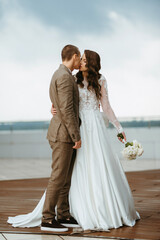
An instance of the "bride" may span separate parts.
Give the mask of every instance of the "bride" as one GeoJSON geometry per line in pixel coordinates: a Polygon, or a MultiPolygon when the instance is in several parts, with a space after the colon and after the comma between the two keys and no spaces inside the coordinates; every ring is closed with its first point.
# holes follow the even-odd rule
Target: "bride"
{"type": "MultiPolygon", "coordinates": [[[[123,134],[125,141],[126,139],[125,134],[112,109],[109,102],[108,95],[107,82],[104,76],[99,73],[100,68],[101,68],[99,55],[95,52],[89,50],[85,50],[81,60],[80,70],[76,75],[75,79],[78,85],[79,93],[79,112],[82,123],[80,127],[80,131],[82,142],[82,147],[78,149],[72,175],[71,186],[69,195],[70,211],[71,215],[75,218],[83,230],[102,230],[106,231],[112,228],[118,228],[124,225],[129,226],[134,226],[137,219],[140,219],[139,213],[135,209],[132,194],[119,159],[112,149],[108,132],[106,117],[110,120],[119,133],[123,134]],[[101,104],[104,114],[101,113],[99,109],[99,104],[101,104]]],[[[30,213],[8,218],[8,223],[12,224],[13,227],[33,227],[40,226],[41,222],[43,206],[45,198],[45,192],[40,201],[34,210],[30,213]]],[[[56,109],[52,109],[52,114],[56,114],[56,109]]]]}

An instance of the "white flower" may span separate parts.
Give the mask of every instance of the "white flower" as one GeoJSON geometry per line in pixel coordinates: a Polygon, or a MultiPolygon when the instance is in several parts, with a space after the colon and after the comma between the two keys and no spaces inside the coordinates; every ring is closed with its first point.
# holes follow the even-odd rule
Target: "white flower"
{"type": "Polygon", "coordinates": [[[137,155],[137,148],[133,147],[135,146],[130,146],[129,144],[129,146],[124,148],[122,152],[122,153],[124,157],[125,158],[131,160],[131,159],[135,159],[137,155]]]}
{"type": "Polygon", "coordinates": [[[139,142],[139,148],[142,148],[142,146],[139,142]]]}
{"type": "Polygon", "coordinates": [[[139,147],[139,144],[137,140],[133,140],[133,146],[138,147],[139,147]]]}
{"type": "Polygon", "coordinates": [[[142,155],[144,151],[141,144],[136,140],[132,140],[134,141],[131,143],[129,143],[133,145],[129,145],[123,149],[122,153],[124,158],[128,159],[129,160],[136,159],[137,155],[140,156],[142,155]]]}
{"type": "Polygon", "coordinates": [[[138,152],[137,155],[140,156],[142,155],[144,151],[143,148],[138,148],[138,152]]]}

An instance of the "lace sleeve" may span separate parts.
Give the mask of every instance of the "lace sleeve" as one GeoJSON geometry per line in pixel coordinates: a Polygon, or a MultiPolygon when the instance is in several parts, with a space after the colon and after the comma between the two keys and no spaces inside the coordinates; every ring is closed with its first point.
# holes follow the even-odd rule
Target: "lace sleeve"
{"type": "Polygon", "coordinates": [[[106,79],[102,76],[101,77],[99,82],[101,86],[101,100],[100,100],[102,107],[103,111],[107,116],[107,117],[109,120],[114,126],[117,129],[118,133],[124,132],[123,131],[123,129],[121,125],[115,115],[110,104],[108,96],[108,91],[106,79]]]}

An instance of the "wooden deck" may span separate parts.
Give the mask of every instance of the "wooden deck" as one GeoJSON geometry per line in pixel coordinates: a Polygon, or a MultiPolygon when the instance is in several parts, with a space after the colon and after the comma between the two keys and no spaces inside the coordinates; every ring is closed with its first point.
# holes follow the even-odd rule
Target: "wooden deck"
{"type": "MultiPolygon", "coordinates": [[[[137,211],[141,214],[141,220],[137,221],[136,225],[133,227],[127,227],[125,226],[118,229],[113,229],[108,232],[86,232],[78,234],[77,235],[88,237],[105,237],[110,238],[137,239],[160,239],[160,170],[153,170],[149,171],[133,172],[126,173],[134,198],[137,211]]],[[[24,214],[29,212],[33,210],[36,205],[41,197],[47,185],[48,179],[44,178],[40,179],[15,180],[5,181],[0,181],[0,232],[11,233],[27,233],[44,234],[39,227],[27,229],[28,228],[14,228],[6,222],[9,215],[10,216],[14,216],[20,214],[24,214]]],[[[72,229],[64,235],[73,235],[72,229]]],[[[47,234],[53,234],[52,232],[47,234]]]]}

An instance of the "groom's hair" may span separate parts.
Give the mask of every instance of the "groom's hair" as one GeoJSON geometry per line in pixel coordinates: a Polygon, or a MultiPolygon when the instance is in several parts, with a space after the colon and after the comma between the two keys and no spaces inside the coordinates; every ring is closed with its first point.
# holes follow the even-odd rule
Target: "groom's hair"
{"type": "Polygon", "coordinates": [[[62,50],[61,54],[62,60],[63,61],[67,60],[68,61],[71,59],[74,54],[80,55],[80,51],[79,50],[76,46],[72,45],[66,45],[62,50]]]}

